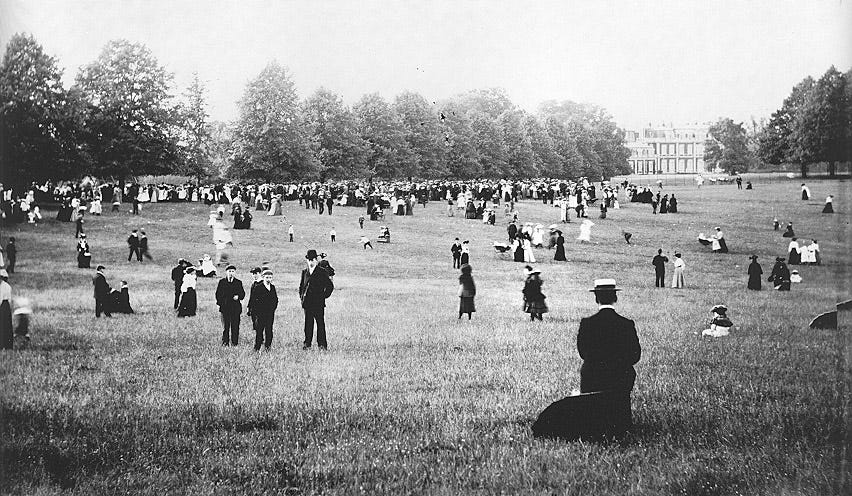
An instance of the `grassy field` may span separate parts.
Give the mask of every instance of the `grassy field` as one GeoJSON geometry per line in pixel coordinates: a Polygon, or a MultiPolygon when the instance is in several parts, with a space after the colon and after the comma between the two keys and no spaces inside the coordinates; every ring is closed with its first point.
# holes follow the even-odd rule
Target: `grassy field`
{"type": "MultiPolygon", "coordinates": [[[[293,203],[286,205],[287,218],[256,216],[252,231],[236,231],[231,259],[247,285],[249,268],[266,261],[273,269],[280,299],[272,353],[254,354],[249,319],[243,318],[240,348],[221,349],[214,280],[198,281],[199,316],[185,320],[174,317],[169,272],[177,257],[196,259],[212,249],[205,205],[146,204],[141,216],[110,214],[86,220],[95,264],[103,263],[112,286],[127,279],[136,315],[95,320],[90,270],[76,269],[73,224],[52,222],[3,229],[19,241],[18,271],[10,278],[14,295],[30,296],[36,306],[31,347],[3,353],[0,359],[0,492],[7,494],[258,494],[735,494],[849,494],[850,345],[848,324],[837,330],[808,330],[809,319],[849,296],[849,182],[825,181],[810,184],[816,201],[799,201],[797,181],[739,190],[734,187],[676,188],[681,214],[652,216],[648,205],[628,204],[595,223],[591,245],[577,245],[578,222],[566,225],[567,263],[552,262],[552,251],[536,250],[550,309],[543,323],[531,323],[521,310],[522,266],[494,255],[491,243],[505,239],[505,220],[493,226],[446,215],[444,204],[432,203],[411,217],[387,219],[394,241],[388,245],[375,243],[379,222],[364,224],[376,249],[364,251],[358,242],[360,208],[340,208],[322,217],[293,203]],[[625,439],[607,445],[534,440],[529,426],[543,407],[580,387],[575,339],[580,318],[597,310],[588,288],[599,277],[614,277],[622,288],[617,311],[635,320],[643,348],[633,400],[635,430],[625,439]],[[819,239],[824,265],[799,268],[805,280],[788,293],[746,291],[748,255],[758,254],[767,276],[774,257],[785,253],[787,241],[771,228],[773,216],[793,222],[798,236],[819,239]],[[302,317],[296,289],[307,247],[327,252],[337,273],[327,312],[330,352],[302,351],[302,317]],[[455,236],[471,240],[477,311],[472,320],[456,320],[458,271],[452,269],[449,246],[455,236]],[[683,252],[687,288],[655,290],[651,258],[659,247],[683,252]],[[716,303],[726,303],[738,331],[718,341],[699,337],[716,303]],[[146,229],[155,261],[126,263],[125,239],[132,228],[146,229]],[[695,240],[699,232],[710,233],[717,224],[725,230],[731,254],[715,256],[695,240]],[[820,214],[825,195],[835,194],[835,216],[820,214]],[[296,243],[286,242],[288,224],[295,224],[296,243]],[[634,233],[631,246],[623,242],[622,229],[634,233]],[[336,227],[338,243],[328,243],[329,228],[336,227]]],[[[524,201],[518,207],[521,220],[549,224],[558,220],[558,208],[524,201]]]]}

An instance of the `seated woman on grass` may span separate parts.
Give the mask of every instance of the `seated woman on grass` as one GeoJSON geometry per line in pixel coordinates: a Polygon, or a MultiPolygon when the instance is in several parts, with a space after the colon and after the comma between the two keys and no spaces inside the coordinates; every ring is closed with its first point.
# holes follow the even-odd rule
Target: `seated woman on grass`
{"type": "Polygon", "coordinates": [[[710,323],[710,328],[702,331],[702,336],[719,337],[728,336],[733,329],[733,324],[727,316],[727,308],[723,305],[716,305],[711,310],[713,317],[710,323]]]}

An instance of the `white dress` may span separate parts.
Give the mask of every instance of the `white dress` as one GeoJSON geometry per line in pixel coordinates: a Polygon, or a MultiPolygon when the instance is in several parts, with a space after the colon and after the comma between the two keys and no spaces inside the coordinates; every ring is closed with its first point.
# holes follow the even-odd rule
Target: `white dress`
{"type": "Polygon", "coordinates": [[[523,243],[524,255],[524,261],[528,263],[535,263],[537,259],[535,259],[531,242],[527,239],[524,239],[523,243]]]}
{"type": "Polygon", "coordinates": [[[580,226],[580,233],[577,239],[581,241],[590,242],[591,228],[594,224],[586,218],[580,226]]]}

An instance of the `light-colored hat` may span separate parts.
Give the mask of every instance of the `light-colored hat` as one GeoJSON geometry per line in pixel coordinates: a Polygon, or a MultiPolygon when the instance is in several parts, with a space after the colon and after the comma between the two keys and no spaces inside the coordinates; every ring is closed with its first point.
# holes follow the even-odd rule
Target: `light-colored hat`
{"type": "Polygon", "coordinates": [[[0,277],[4,277],[8,278],[9,277],[8,272],[4,269],[0,269],[0,277]]]}
{"type": "Polygon", "coordinates": [[[595,285],[594,289],[589,290],[590,292],[603,291],[620,291],[621,289],[616,287],[616,283],[615,279],[595,279],[594,282],[595,285]]]}

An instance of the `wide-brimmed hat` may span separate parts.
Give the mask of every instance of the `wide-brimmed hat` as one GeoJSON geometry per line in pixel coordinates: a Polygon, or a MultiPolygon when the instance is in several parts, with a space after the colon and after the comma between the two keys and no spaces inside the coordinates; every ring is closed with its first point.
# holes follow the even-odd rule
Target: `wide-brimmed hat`
{"type": "Polygon", "coordinates": [[[472,268],[469,264],[465,264],[461,266],[461,272],[466,273],[470,273],[472,272],[472,268]]]}
{"type": "Polygon", "coordinates": [[[605,291],[620,291],[621,289],[616,287],[616,283],[615,279],[594,279],[595,288],[589,290],[590,292],[605,291]]]}
{"type": "Polygon", "coordinates": [[[785,260],[785,258],[783,257],[776,257],[776,262],[784,262],[785,260]]]}
{"type": "Polygon", "coordinates": [[[314,249],[309,249],[305,257],[308,260],[313,260],[319,257],[316,250],[314,249]]]}
{"type": "Polygon", "coordinates": [[[716,305],[710,310],[713,312],[723,314],[727,312],[728,310],[726,306],[721,304],[717,305],[716,305]]]}

